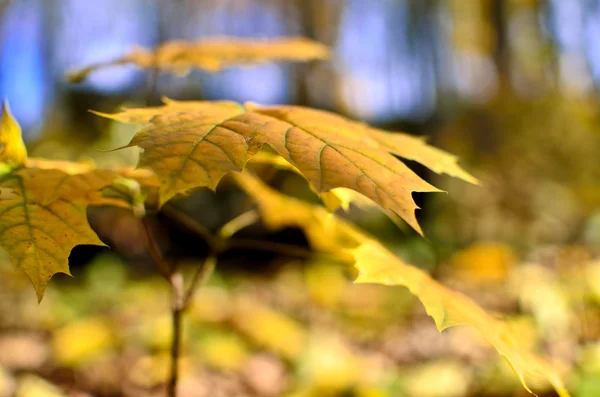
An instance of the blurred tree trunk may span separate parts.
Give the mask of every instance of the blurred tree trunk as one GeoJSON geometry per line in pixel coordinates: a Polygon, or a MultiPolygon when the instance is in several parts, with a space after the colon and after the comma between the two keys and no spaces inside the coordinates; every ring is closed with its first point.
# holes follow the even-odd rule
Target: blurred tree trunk
{"type": "MultiPolygon", "coordinates": [[[[295,6],[299,12],[302,31],[303,35],[311,39],[315,39],[314,18],[315,14],[315,2],[312,0],[295,0],[295,6]]],[[[309,95],[309,85],[306,78],[310,65],[306,64],[298,64],[294,66],[294,71],[293,76],[295,81],[296,95],[295,102],[300,105],[307,106],[310,104],[309,95]]]]}
{"type": "Polygon", "coordinates": [[[489,3],[489,14],[493,32],[495,32],[495,40],[493,49],[499,84],[499,88],[503,89],[506,85],[510,85],[510,44],[508,34],[508,20],[507,0],[491,0],[489,3]]]}

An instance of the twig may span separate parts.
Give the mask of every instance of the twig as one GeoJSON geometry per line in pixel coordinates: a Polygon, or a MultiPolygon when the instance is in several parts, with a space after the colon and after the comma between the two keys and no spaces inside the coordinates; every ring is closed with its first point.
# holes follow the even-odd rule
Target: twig
{"type": "Polygon", "coordinates": [[[259,216],[255,210],[248,211],[228,222],[217,234],[213,234],[207,229],[182,212],[167,204],[162,208],[166,215],[179,222],[193,232],[204,238],[210,247],[211,253],[202,265],[196,271],[189,286],[186,291],[182,273],[178,271],[175,265],[167,262],[160,251],[151,229],[151,225],[148,219],[143,217],[142,221],[146,231],[149,251],[160,272],[169,282],[171,287],[172,317],[171,364],[167,392],[167,397],[177,397],[177,385],[179,377],[179,358],[181,353],[182,337],[182,321],[184,313],[193,298],[195,292],[201,287],[205,285],[216,267],[217,255],[229,249],[247,249],[267,251],[298,257],[307,258],[317,254],[322,254],[339,259],[334,253],[316,252],[294,245],[265,241],[238,239],[227,238],[237,231],[257,221],[259,216]]]}
{"type": "Polygon", "coordinates": [[[233,238],[226,238],[229,231],[225,228],[238,228],[236,231],[256,221],[258,213],[253,210],[246,212],[235,218],[222,227],[220,232],[213,234],[203,226],[179,210],[167,204],[163,207],[163,211],[166,211],[166,215],[179,222],[191,231],[197,234],[205,240],[209,245],[214,255],[216,255],[230,249],[245,249],[271,252],[303,258],[308,258],[316,254],[338,257],[330,253],[314,251],[290,244],[257,240],[233,238]]]}
{"type": "Polygon", "coordinates": [[[159,247],[155,238],[149,218],[145,217],[141,219],[141,221],[144,227],[148,244],[148,249],[151,256],[159,272],[165,279],[170,280],[172,273],[172,266],[163,256],[159,249],[159,247]]]}
{"type": "Polygon", "coordinates": [[[308,258],[316,254],[327,254],[312,251],[299,246],[290,244],[266,241],[246,239],[232,239],[228,241],[227,248],[230,249],[245,249],[272,252],[295,257],[308,258]]]}
{"type": "Polygon", "coordinates": [[[171,353],[171,360],[170,373],[167,391],[167,397],[177,397],[177,387],[179,376],[179,359],[181,354],[182,338],[183,329],[182,324],[183,316],[196,291],[201,287],[205,285],[214,271],[216,264],[216,257],[210,255],[198,269],[194,275],[192,281],[187,290],[185,289],[183,276],[181,272],[175,271],[170,278],[172,307],[172,328],[171,353]]]}
{"type": "Polygon", "coordinates": [[[171,361],[169,381],[167,387],[167,397],[177,397],[177,384],[179,376],[179,362],[181,344],[182,324],[182,315],[184,308],[184,282],[182,274],[176,271],[175,267],[166,261],[161,253],[153,232],[149,218],[145,217],[141,220],[144,227],[146,234],[149,252],[160,274],[169,282],[171,289],[172,338],[171,343],[171,361]]]}
{"type": "Polygon", "coordinates": [[[211,233],[212,232],[191,218],[183,212],[170,204],[167,204],[162,207],[161,211],[170,218],[179,222],[189,230],[201,236],[211,247],[214,252],[220,252],[221,250],[222,239],[219,238],[211,233]]]}
{"type": "Polygon", "coordinates": [[[240,230],[243,229],[259,220],[259,216],[258,212],[254,208],[241,214],[231,220],[221,227],[218,234],[222,238],[228,238],[240,230]]]}

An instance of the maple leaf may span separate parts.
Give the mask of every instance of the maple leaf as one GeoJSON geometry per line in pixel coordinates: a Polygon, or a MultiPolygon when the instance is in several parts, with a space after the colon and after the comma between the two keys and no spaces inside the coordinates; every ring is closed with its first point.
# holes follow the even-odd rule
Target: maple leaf
{"type": "Polygon", "coordinates": [[[336,255],[341,261],[353,263],[359,273],[355,283],[375,283],[393,286],[404,286],[421,301],[427,312],[434,320],[440,332],[451,326],[464,325],[474,328],[506,359],[526,390],[533,394],[527,384],[527,378],[545,378],[552,384],[561,397],[569,396],[559,375],[551,365],[528,349],[520,345],[507,324],[489,314],[467,296],[451,290],[434,280],[425,272],[417,268],[406,264],[399,258],[358,228],[328,212],[325,209],[282,194],[268,187],[257,178],[247,173],[236,174],[236,181],[258,204],[263,221],[268,228],[277,229],[294,226],[303,229],[313,248],[336,255]]]}
{"type": "Polygon", "coordinates": [[[292,37],[263,40],[227,37],[214,37],[192,42],[178,40],[165,43],[153,50],[136,47],[129,53],[120,58],[108,62],[96,64],[68,73],[67,79],[72,82],[80,82],[86,79],[88,75],[98,70],[114,66],[127,65],[131,64],[143,69],[153,69],[178,75],[186,75],[190,69],[195,68],[215,72],[233,65],[256,64],[277,61],[292,61],[323,60],[329,58],[329,51],[327,47],[317,42],[301,37],[292,37]]]}
{"type": "MultiPolygon", "coordinates": [[[[39,300],[41,299],[49,279],[56,273],[62,273],[69,274],[68,259],[71,249],[75,246],[81,244],[104,245],[87,223],[86,209],[88,202],[80,200],[71,201],[65,198],[61,198],[44,204],[45,200],[27,193],[29,187],[19,175],[8,175],[0,180],[2,187],[7,187],[12,189],[16,196],[10,199],[0,200],[0,246],[6,250],[14,264],[25,272],[32,282],[39,300]]],[[[48,189],[53,185],[46,185],[48,189]]],[[[43,177],[45,173],[38,174],[43,177]]]]}
{"type": "Polygon", "coordinates": [[[2,107],[2,112],[0,120],[0,131],[2,132],[0,135],[0,163],[4,163],[10,167],[23,165],[27,157],[27,152],[25,146],[22,142],[21,137],[21,128],[12,115],[7,101],[5,100],[2,107]]]}
{"type": "Polygon", "coordinates": [[[429,275],[418,269],[405,263],[374,240],[365,240],[360,246],[351,250],[356,261],[355,267],[360,271],[355,283],[374,283],[394,286],[399,285],[407,287],[423,304],[427,312],[434,320],[440,332],[447,328],[458,325],[466,325],[474,328],[504,357],[528,392],[534,394],[527,385],[527,378],[545,378],[550,382],[561,397],[569,396],[560,376],[551,365],[535,354],[519,344],[517,339],[511,332],[508,325],[504,322],[490,315],[473,301],[464,295],[449,289],[432,279],[429,275]]]}
{"type": "MultiPolygon", "coordinates": [[[[145,170],[120,169],[116,170],[97,170],[90,164],[24,158],[20,159],[20,166],[0,167],[0,245],[9,255],[13,263],[24,271],[31,280],[39,300],[41,300],[48,281],[56,273],[69,274],[68,258],[73,247],[80,244],[104,245],[88,224],[86,210],[89,204],[108,204],[125,206],[124,202],[102,196],[101,190],[111,184],[118,177],[131,177],[150,187],[157,186],[154,175],[145,170]]],[[[0,130],[0,141],[10,148],[12,153],[26,153],[17,122],[9,115],[10,121],[3,120],[0,130]]],[[[15,156],[1,159],[0,165],[12,160],[15,156]]]]}
{"type": "Polygon", "coordinates": [[[355,247],[361,242],[361,234],[355,226],[340,219],[322,207],[313,206],[295,198],[283,195],[267,186],[259,179],[246,172],[233,175],[237,183],[248,195],[254,199],[259,207],[264,224],[270,229],[279,230],[288,227],[298,227],[303,230],[310,244],[316,251],[339,255],[341,248],[355,247]]]}
{"type": "MultiPolygon", "coordinates": [[[[40,301],[48,282],[55,273],[69,274],[68,259],[71,249],[77,245],[104,245],[88,224],[86,209],[88,205],[98,205],[105,204],[126,206],[122,201],[103,197],[99,192],[105,187],[109,186],[115,178],[123,175],[132,176],[140,172],[113,170],[95,170],[91,168],[82,167],[77,173],[71,173],[59,168],[21,168],[0,177],[0,189],[9,189],[12,194],[4,199],[0,199],[0,246],[6,250],[14,264],[25,272],[32,282],[40,301]]],[[[147,175],[138,175],[143,180],[151,177],[147,175]]],[[[63,167],[65,162],[58,162],[57,167],[63,167]]],[[[51,167],[51,162],[45,162],[45,166],[51,167]]],[[[72,164],[72,168],[77,168],[79,164],[72,164]]]]}
{"type": "Polygon", "coordinates": [[[207,187],[214,189],[224,174],[231,171],[240,171],[265,143],[270,146],[305,177],[318,193],[341,187],[355,190],[374,201],[392,214],[397,214],[422,235],[414,213],[417,207],[412,198],[412,192],[436,192],[440,191],[414,173],[393,154],[405,156],[427,166],[439,173],[447,173],[469,182],[478,182],[456,164],[456,158],[438,149],[430,147],[417,138],[385,132],[331,113],[297,106],[262,106],[254,104],[241,105],[233,102],[181,101],[164,99],[165,105],[151,108],[126,109],[117,114],[97,114],[120,121],[146,124],[126,147],[137,146],[143,149],[138,166],[151,169],[158,175],[161,186],[160,204],[164,203],[175,195],[196,187],[207,187]],[[407,142],[412,150],[404,150],[401,142],[407,142]]]}

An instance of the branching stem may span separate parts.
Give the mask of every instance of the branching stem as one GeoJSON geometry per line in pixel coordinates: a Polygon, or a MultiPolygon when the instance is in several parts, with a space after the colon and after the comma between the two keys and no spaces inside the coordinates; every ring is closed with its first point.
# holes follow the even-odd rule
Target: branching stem
{"type": "Polygon", "coordinates": [[[170,278],[172,308],[172,324],[171,359],[170,374],[167,389],[167,397],[177,397],[177,386],[179,378],[179,359],[181,355],[183,328],[183,316],[190,303],[193,298],[196,291],[207,283],[215,268],[216,264],[216,257],[210,255],[205,261],[202,266],[198,267],[187,290],[185,287],[183,274],[177,270],[174,271],[170,278]]]}
{"type": "Polygon", "coordinates": [[[245,249],[272,252],[295,257],[307,258],[316,254],[328,255],[330,254],[315,252],[296,245],[275,242],[254,240],[250,239],[230,238],[231,235],[240,230],[259,220],[258,213],[254,210],[248,211],[238,216],[224,225],[217,233],[213,233],[181,211],[167,203],[162,210],[166,215],[175,220],[205,240],[214,254],[218,254],[231,249],[245,249]]]}
{"type": "Polygon", "coordinates": [[[167,386],[167,397],[177,397],[177,386],[179,378],[179,359],[181,355],[182,336],[183,330],[182,325],[184,312],[193,298],[195,291],[199,288],[205,285],[214,271],[216,264],[216,256],[212,255],[207,258],[202,266],[198,267],[194,275],[190,284],[186,290],[183,274],[178,270],[176,265],[168,262],[162,254],[152,231],[152,226],[148,218],[143,218],[142,221],[146,232],[149,252],[161,275],[170,283],[172,326],[172,334],[170,354],[171,359],[169,380],[167,386]]]}
{"type": "Polygon", "coordinates": [[[179,222],[187,228],[202,237],[209,245],[211,253],[204,262],[195,272],[189,285],[186,290],[184,278],[176,263],[172,263],[166,260],[161,252],[153,232],[152,225],[148,218],[143,218],[142,222],[146,231],[149,252],[161,275],[169,282],[171,290],[172,335],[170,356],[171,360],[169,380],[167,386],[167,397],[177,397],[177,386],[179,378],[179,360],[181,353],[184,313],[193,298],[195,292],[207,283],[216,266],[217,255],[229,249],[249,249],[267,251],[293,256],[307,258],[315,254],[309,250],[289,244],[272,242],[229,238],[232,234],[256,222],[259,218],[257,212],[252,210],[242,214],[226,224],[221,230],[214,234],[179,210],[167,204],[162,208],[166,215],[179,222]]]}

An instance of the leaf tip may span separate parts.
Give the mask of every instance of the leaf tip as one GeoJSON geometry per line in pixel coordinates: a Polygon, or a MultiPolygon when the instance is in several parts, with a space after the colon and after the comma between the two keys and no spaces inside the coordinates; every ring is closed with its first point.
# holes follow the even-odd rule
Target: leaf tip
{"type": "Polygon", "coordinates": [[[74,70],[76,69],[68,71],[65,73],[65,80],[69,83],[74,84],[78,84],[84,82],[86,79],[88,74],[86,70],[85,69],[81,70],[74,70]]]}
{"type": "Polygon", "coordinates": [[[42,302],[47,285],[49,280],[44,282],[36,283],[33,279],[29,274],[27,274],[34,288],[36,295],[38,303],[39,304],[42,302]]]}
{"type": "Polygon", "coordinates": [[[244,107],[246,111],[253,111],[261,108],[262,106],[262,105],[256,102],[252,101],[247,101],[243,103],[243,107],[244,107]]]}
{"type": "Polygon", "coordinates": [[[27,151],[22,138],[22,131],[19,124],[12,114],[8,101],[5,97],[2,102],[2,111],[0,117],[0,162],[5,162],[13,166],[21,167],[27,160],[27,151]]]}
{"type": "Polygon", "coordinates": [[[88,109],[88,112],[101,117],[112,119],[116,119],[113,114],[101,112],[92,109],[88,109]]]}
{"type": "Polygon", "coordinates": [[[482,182],[477,178],[469,173],[465,171],[458,177],[461,179],[466,182],[470,183],[477,186],[482,186],[482,182]]]}
{"type": "Polygon", "coordinates": [[[130,143],[125,145],[110,149],[96,149],[98,152],[107,153],[113,152],[127,148],[133,147],[137,146],[131,143],[130,143]]]}

